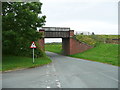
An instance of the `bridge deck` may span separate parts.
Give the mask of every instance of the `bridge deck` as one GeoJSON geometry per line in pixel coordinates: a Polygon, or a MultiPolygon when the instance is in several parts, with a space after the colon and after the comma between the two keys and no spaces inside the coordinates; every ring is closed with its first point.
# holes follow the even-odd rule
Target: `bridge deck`
{"type": "Polygon", "coordinates": [[[42,27],[42,29],[44,29],[46,31],[70,31],[70,28],[66,27],[42,27]]]}
{"type": "Polygon", "coordinates": [[[47,38],[69,38],[70,36],[70,28],[60,27],[42,27],[42,30],[44,30],[44,37],[47,38]]]}

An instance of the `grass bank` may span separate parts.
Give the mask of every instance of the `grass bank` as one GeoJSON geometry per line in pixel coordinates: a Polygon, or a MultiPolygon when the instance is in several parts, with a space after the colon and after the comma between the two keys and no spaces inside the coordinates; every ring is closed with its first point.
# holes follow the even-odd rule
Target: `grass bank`
{"type": "MultiPolygon", "coordinates": [[[[118,66],[118,57],[119,55],[120,56],[119,54],[118,56],[118,48],[118,44],[98,44],[96,47],[81,53],[76,54],[72,55],[68,55],[71,57],[79,58],[84,59],[86,59],[99,62],[106,63],[118,66]]],[[[57,53],[61,53],[61,45],[57,45],[53,44],[55,45],[46,45],[46,51],[49,51],[57,53]]]]}
{"type": "Polygon", "coordinates": [[[86,59],[99,62],[106,63],[118,66],[118,44],[100,44],[96,46],[96,47],[81,53],[76,54],[72,55],[68,55],[72,57],[86,59]]]}
{"type": "Polygon", "coordinates": [[[35,58],[35,62],[33,65],[32,60],[33,59],[29,57],[15,56],[9,56],[5,55],[4,57],[3,55],[2,66],[2,71],[11,70],[16,69],[27,68],[39,66],[46,64],[48,64],[52,62],[47,56],[42,57],[38,58],[35,58]]]}

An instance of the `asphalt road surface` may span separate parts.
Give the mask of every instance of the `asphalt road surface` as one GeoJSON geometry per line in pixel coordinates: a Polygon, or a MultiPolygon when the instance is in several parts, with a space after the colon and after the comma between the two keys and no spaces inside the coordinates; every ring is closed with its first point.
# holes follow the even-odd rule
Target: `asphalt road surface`
{"type": "Polygon", "coordinates": [[[79,59],[69,57],[60,55],[54,53],[48,52],[46,52],[48,56],[52,59],[53,62],[51,64],[29,69],[22,70],[3,73],[2,78],[2,84],[3,88],[118,88],[118,67],[106,64],[95,62],[79,59]]]}

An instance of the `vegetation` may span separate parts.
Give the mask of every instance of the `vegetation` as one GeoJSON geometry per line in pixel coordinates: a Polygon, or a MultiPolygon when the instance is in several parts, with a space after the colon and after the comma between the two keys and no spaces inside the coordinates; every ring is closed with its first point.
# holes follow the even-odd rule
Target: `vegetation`
{"type": "Polygon", "coordinates": [[[101,43],[106,43],[111,41],[112,42],[111,40],[114,39],[118,39],[118,35],[93,35],[95,34],[89,35],[78,34],[74,36],[76,39],[80,41],[88,44],[92,46],[96,46],[96,44],[101,43]]]}
{"type": "Polygon", "coordinates": [[[72,55],[69,55],[69,56],[77,58],[88,59],[89,60],[101,62],[110,64],[114,65],[118,65],[118,46],[120,45],[116,44],[100,44],[96,46],[96,47],[81,53],[76,54],[72,55]]]}
{"type": "Polygon", "coordinates": [[[97,43],[95,39],[91,38],[91,36],[89,35],[76,35],[76,37],[75,35],[76,39],[80,41],[88,44],[89,45],[93,46],[97,43]]]}
{"type": "MultiPolygon", "coordinates": [[[[9,55],[26,56],[31,56],[31,49],[29,48],[32,42],[32,41],[36,41],[42,37],[42,33],[37,32],[37,27],[42,27],[44,25],[46,16],[44,16],[38,17],[38,14],[41,14],[41,9],[42,3],[38,2],[33,2],[29,3],[23,2],[3,2],[2,5],[2,25],[3,29],[2,33],[3,39],[2,37],[3,54],[5,55],[9,55]]],[[[36,49],[36,52],[41,53],[43,52],[38,49],[36,49]]],[[[39,56],[43,54],[38,54],[39,56]]]]}
{"type": "Polygon", "coordinates": [[[18,56],[10,56],[12,55],[5,56],[7,55],[3,56],[2,69],[2,71],[11,70],[23,68],[27,68],[39,66],[46,64],[49,64],[51,61],[47,56],[36,58],[35,59],[34,65],[32,62],[32,58],[28,57],[18,56]]]}
{"type": "MultiPolygon", "coordinates": [[[[120,45],[116,44],[108,44],[104,43],[106,44],[102,43],[99,43],[96,45],[97,46],[84,52],[72,55],[69,55],[69,56],[77,58],[86,59],[99,62],[106,63],[114,65],[118,65],[118,57],[120,57],[120,55],[118,55],[118,50],[119,52],[118,47],[120,45]]],[[[47,51],[49,51],[57,53],[61,53],[61,45],[60,44],[58,45],[59,44],[48,45],[50,44],[46,45],[46,47],[45,47],[47,51]]]]}
{"type": "Polygon", "coordinates": [[[3,56],[2,61],[2,69],[3,71],[8,70],[20,68],[25,68],[38,66],[50,63],[51,61],[45,54],[41,49],[41,48],[38,44],[38,39],[42,38],[42,33],[41,33],[37,31],[37,27],[41,27],[44,25],[46,16],[38,16],[38,15],[43,13],[41,13],[41,9],[42,3],[40,2],[6,2],[2,2],[2,29],[3,27],[2,36],[2,52],[3,56]],[[33,65],[32,60],[32,49],[31,51],[30,46],[32,43],[33,40],[35,42],[37,47],[35,50],[35,62],[33,65]]]}
{"type": "Polygon", "coordinates": [[[60,43],[49,43],[51,44],[46,44],[45,47],[46,52],[47,51],[54,52],[60,54],[61,54],[62,50],[62,44],[60,43]]]}

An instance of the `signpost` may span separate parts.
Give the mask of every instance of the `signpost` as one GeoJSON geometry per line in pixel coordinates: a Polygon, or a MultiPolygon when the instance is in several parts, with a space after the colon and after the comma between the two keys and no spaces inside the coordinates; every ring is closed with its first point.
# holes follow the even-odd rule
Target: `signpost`
{"type": "Polygon", "coordinates": [[[30,48],[33,48],[33,64],[34,62],[34,48],[36,48],[36,46],[34,42],[32,42],[32,46],[31,44],[30,48]]]}

